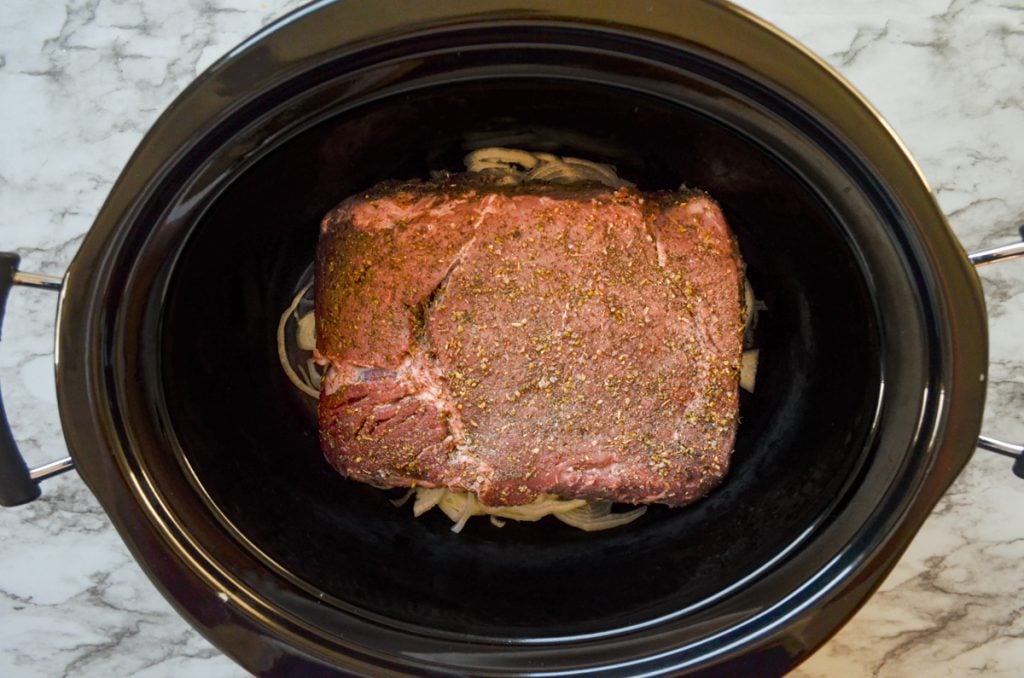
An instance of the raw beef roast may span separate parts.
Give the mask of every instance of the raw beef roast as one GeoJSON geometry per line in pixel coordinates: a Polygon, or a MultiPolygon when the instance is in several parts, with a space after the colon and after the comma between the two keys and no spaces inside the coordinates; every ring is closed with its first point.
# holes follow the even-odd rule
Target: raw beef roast
{"type": "Polygon", "coordinates": [[[467,173],[429,182],[387,182],[343,202],[323,219],[316,265],[317,348],[320,359],[329,363],[319,402],[320,441],[327,460],[345,476],[380,487],[416,486],[471,491],[490,506],[525,504],[544,492],[562,497],[682,505],[706,495],[726,474],[735,437],[743,320],[742,261],[717,203],[698,191],[645,193],[586,184],[528,183],[507,187],[467,173]]]}

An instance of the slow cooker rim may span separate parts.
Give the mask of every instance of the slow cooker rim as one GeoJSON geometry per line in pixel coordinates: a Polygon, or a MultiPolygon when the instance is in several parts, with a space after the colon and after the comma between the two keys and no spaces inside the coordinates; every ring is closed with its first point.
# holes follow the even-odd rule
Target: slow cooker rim
{"type": "MultiPolygon", "coordinates": [[[[118,229],[132,221],[132,210],[147,200],[145,192],[131,193],[128,176],[136,165],[146,160],[147,144],[152,145],[153,137],[166,130],[171,111],[188,108],[190,98],[213,83],[222,72],[265,39],[283,39],[278,32],[290,28],[293,22],[307,16],[307,11],[329,7],[333,3],[319,3],[266,30],[213,68],[182,95],[154,127],[125,169],[68,274],[68,287],[60,305],[58,381],[61,394],[77,391],[81,397],[62,397],[60,402],[70,449],[83,469],[83,476],[101,499],[126,541],[140,549],[135,555],[146,565],[151,565],[143,544],[154,544],[151,532],[138,525],[127,524],[123,517],[136,507],[126,498],[139,490],[138,468],[133,468],[123,450],[116,449],[120,423],[109,417],[109,410],[98,411],[100,422],[84,421],[80,409],[71,402],[96,402],[94,394],[110,389],[112,385],[103,383],[104,366],[99,351],[89,351],[83,356],[74,354],[82,336],[91,335],[98,343],[103,334],[102,323],[114,310],[106,306],[104,296],[109,284],[103,264],[116,254],[118,229]],[[83,454],[76,452],[86,436],[92,438],[91,448],[108,450],[117,460],[117,477],[109,477],[113,467],[109,455],[83,454]],[[102,456],[106,472],[100,474],[96,456],[102,456]],[[124,215],[114,213],[125,207],[124,215]]],[[[918,496],[915,507],[930,507],[966,460],[965,456],[947,466],[941,482],[927,485],[918,496]]],[[[946,285],[959,282],[961,296],[955,308],[966,314],[967,301],[976,307],[981,294],[972,273],[960,281],[946,279],[946,285]],[[973,279],[974,294],[969,293],[973,279]]],[[[957,244],[952,249],[930,253],[933,258],[956,264],[936,270],[962,273],[967,264],[957,244]]],[[[941,232],[944,226],[947,246],[956,242],[933,201],[923,201],[939,224],[934,230],[941,232]]],[[[918,528],[905,521],[899,524],[910,535],[918,528]]],[[[896,140],[913,174],[917,169],[896,140]]],[[[959,430],[958,440],[974,439],[967,425],[968,435],[959,430]]],[[[154,568],[150,575],[165,587],[158,569],[154,568]]],[[[542,7],[552,3],[536,2],[521,4],[542,7]]],[[[195,610],[181,610],[195,621],[195,610]]],[[[967,329],[984,334],[984,330],[967,324],[967,329]]],[[[899,551],[885,555],[894,563],[899,551]]],[[[917,179],[926,192],[927,188],[917,171],[917,179]]],[[[932,239],[921,239],[929,245],[938,247],[932,239]]],[[[951,395],[946,407],[953,408],[954,399],[951,395]]],[[[921,508],[920,521],[929,512],[921,508]]],[[[171,598],[182,605],[171,590],[171,598]]]]}

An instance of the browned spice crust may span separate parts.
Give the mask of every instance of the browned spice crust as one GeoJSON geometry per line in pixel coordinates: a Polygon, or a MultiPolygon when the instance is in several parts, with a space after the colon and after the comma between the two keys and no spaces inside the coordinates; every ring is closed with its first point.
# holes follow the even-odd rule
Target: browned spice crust
{"type": "Polygon", "coordinates": [[[564,497],[682,505],[706,495],[726,474],[735,437],[743,327],[742,260],[718,204],[699,191],[644,193],[595,185],[524,184],[503,188],[467,174],[436,181],[381,184],[342,203],[324,218],[316,265],[318,355],[332,364],[319,401],[321,443],[327,460],[344,475],[382,487],[427,486],[472,491],[487,505],[522,505],[544,492],[564,497]]]}

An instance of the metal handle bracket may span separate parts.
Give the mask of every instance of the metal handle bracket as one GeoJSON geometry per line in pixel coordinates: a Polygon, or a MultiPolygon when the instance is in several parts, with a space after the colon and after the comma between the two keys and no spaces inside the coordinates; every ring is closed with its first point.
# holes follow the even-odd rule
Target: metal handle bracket
{"type": "MultiPolygon", "coordinates": [[[[1024,225],[1020,225],[1019,230],[1020,242],[1013,243],[972,253],[968,255],[970,261],[976,267],[989,264],[1002,262],[1024,257],[1024,225]]],[[[1024,445],[1019,445],[980,435],[977,447],[1016,458],[1013,470],[1018,477],[1024,478],[1024,445]]]]}
{"type": "MultiPolygon", "coordinates": [[[[35,500],[40,494],[38,483],[47,478],[57,475],[73,468],[73,460],[68,457],[32,469],[28,468],[16,444],[0,396],[0,505],[13,506],[35,500]]],[[[60,292],[63,280],[55,277],[19,271],[20,256],[13,253],[0,253],[0,326],[2,321],[9,292],[12,286],[19,285],[60,292]]]]}
{"type": "Polygon", "coordinates": [[[968,255],[970,261],[976,267],[993,263],[997,263],[1014,259],[1024,256],[1024,225],[1019,227],[1021,242],[1019,242],[979,251],[968,255]]]}

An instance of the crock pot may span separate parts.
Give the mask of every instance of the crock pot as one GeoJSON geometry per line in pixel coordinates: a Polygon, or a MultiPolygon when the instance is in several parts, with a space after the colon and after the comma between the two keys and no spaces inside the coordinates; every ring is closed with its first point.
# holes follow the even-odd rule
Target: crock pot
{"type": "MultiPolygon", "coordinates": [[[[567,3],[541,0],[408,2],[315,2],[258,33],[204,73],[159,119],[128,163],[62,281],[17,272],[14,256],[3,259],[3,281],[59,289],[56,372],[60,411],[71,459],[29,472],[3,425],[3,503],[25,502],[38,494],[37,480],[75,465],[155,584],[207,638],[254,673],[566,674],[589,673],[674,674],[687,671],[785,672],[827,639],[877,587],[978,443],[988,361],[985,308],[978,278],[912,160],[878,115],[839,77],[793,41],[736,7],[715,2],[567,3]],[[588,535],[552,521],[495,528],[483,520],[454,535],[440,514],[414,519],[378,490],[348,482],[325,465],[318,449],[313,403],[291,387],[277,363],[275,330],[279,315],[308,277],[320,217],[341,199],[386,178],[424,177],[434,169],[458,170],[467,151],[485,144],[525,147],[608,162],[645,190],[698,185],[719,200],[739,239],[753,286],[767,307],[757,328],[761,357],[757,391],[741,402],[741,422],[731,476],[710,498],[685,509],[654,508],[628,528],[588,535]]],[[[976,264],[1024,254],[1018,243],[972,256],[976,264]]],[[[1018,446],[986,440],[988,446],[1019,453],[1018,446]]]]}

